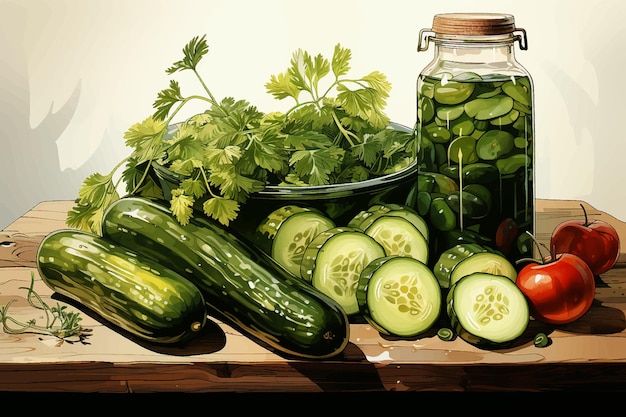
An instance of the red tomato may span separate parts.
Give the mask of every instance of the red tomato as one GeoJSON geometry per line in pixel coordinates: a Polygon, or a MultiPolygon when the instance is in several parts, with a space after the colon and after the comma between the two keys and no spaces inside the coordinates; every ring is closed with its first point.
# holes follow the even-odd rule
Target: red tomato
{"type": "Polygon", "coordinates": [[[552,324],[565,324],[573,322],[583,316],[590,308],[595,296],[595,284],[594,275],[587,263],[581,257],[568,253],[563,253],[542,263],[529,263],[521,269],[515,282],[528,299],[532,316],[537,320],[552,324]]]}
{"type": "Polygon", "coordinates": [[[564,221],[555,228],[551,236],[550,245],[550,250],[559,253],[571,253],[580,257],[587,263],[595,275],[601,274],[612,268],[618,260],[620,253],[620,241],[618,233],[614,227],[605,221],[600,220],[596,220],[589,222],[584,206],[581,205],[585,216],[584,220],[580,219],[575,219],[564,221]]]}

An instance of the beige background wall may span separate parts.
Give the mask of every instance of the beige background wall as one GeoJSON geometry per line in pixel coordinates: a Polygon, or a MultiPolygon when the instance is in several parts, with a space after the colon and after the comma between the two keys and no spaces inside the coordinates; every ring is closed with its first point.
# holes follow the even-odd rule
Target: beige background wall
{"type": "MultiPolygon", "coordinates": [[[[210,49],[200,69],[215,95],[247,99],[264,111],[281,110],[285,105],[266,93],[264,85],[271,75],[286,70],[293,51],[299,48],[329,56],[337,42],[352,50],[352,73],[359,76],[378,69],[387,75],[393,87],[386,111],[398,123],[413,125],[415,117],[415,82],[420,70],[432,59],[432,50],[416,53],[419,29],[430,27],[433,14],[454,11],[487,11],[512,13],[528,34],[529,50],[516,52],[518,59],[534,76],[536,99],[536,194],[539,198],[583,200],[626,221],[626,162],[626,83],[623,72],[626,31],[621,23],[626,14],[626,2],[615,0],[592,2],[558,0],[528,1],[476,0],[419,1],[405,0],[263,0],[0,0],[0,211],[0,229],[42,200],[74,199],[82,179],[94,171],[106,173],[127,154],[122,135],[128,127],[150,114],[156,94],[170,83],[165,69],[182,56],[182,48],[193,36],[206,34],[210,49]]],[[[184,91],[197,88],[191,76],[177,75],[184,91]]]]}

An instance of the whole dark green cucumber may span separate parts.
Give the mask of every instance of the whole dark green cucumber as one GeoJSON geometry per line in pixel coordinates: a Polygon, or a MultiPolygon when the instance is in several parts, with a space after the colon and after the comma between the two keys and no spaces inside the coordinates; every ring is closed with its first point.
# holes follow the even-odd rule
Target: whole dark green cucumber
{"type": "Polygon", "coordinates": [[[37,267],[43,281],[53,290],[75,301],[97,313],[103,318],[143,340],[163,344],[182,343],[197,335],[207,321],[207,310],[201,290],[177,273],[133,251],[91,233],[69,229],[55,231],[45,237],[39,245],[37,256],[37,267]]]}
{"type": "Polygon", "coordinates": [[[200,288],[209,307],[209,313],[236,327],[243,333],[263,342],[280,353],[307,358],[329,358],[342,352],[349,340],[349,323],[346,314],[337,303],[308,284],[288,274],[219,224],[199,214],[193,217],[188,224],[182,226],[163,204],[137,197],[127,197],[116,201],[108,207],[103,220],[103,236],[129,248],[135,249],[183,275],[200,288]]]}

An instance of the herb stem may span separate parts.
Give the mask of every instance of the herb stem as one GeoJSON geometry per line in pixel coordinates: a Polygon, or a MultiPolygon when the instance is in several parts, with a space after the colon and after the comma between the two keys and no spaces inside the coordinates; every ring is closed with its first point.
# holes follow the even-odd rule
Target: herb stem
{"type": "Polygon", "coordinates": [[[219,105],[217,101],[206,84],[203,79],[195,68],[193,68],[193,71],[201,84],[208,95],[210,99],[209,101],[213,103],[211,104],[219,105]]]}
{"type": "Polygon", "coordinates": [[[335,112],[332,112],[332,116],[338,128],[343,135],[345,139],[349,142],[350,146],[354,146],[356,144],[349,138],[351,137],[355,138],[357,142],[359,142],[359,138],[354,133],[349,131],[345,129],[340,121],[337,116],[335,112]]]}
{"type": "Polygon", "coordinates": [[[205,170],[201,168],[200,171],[204,180],[205,185],[208,192],[213,198],[217,197],[213,192],[210,185],[208,178],[207,178],[205,170]]]}
{"type": "Polygon", "coordinates": [[[136,193],[141,187],[143,183],[147,177],[150,167],[153,161],[153,158],[150,158],[147,162],[146,168],[143,173],[142,176],[133,189],[130,194],[132,195],[136,193]]]}
{"type": "Polygon", "coordinates": [[[195,99],[206,101],[208,102],[219,106],[215,101],[214,99],[213,99],[198,95],[193,95],[187,97],[180,101],[180,102],[176,108],[170,115],[165,123],[165,126],[169,126],[175,116],[187,102],[188,102],[195,99]]]}

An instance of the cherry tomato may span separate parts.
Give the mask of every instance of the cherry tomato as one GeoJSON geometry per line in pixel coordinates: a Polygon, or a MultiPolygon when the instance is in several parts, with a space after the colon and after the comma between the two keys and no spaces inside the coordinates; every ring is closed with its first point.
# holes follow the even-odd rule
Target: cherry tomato
{"type": "Polygon", "coordinates": [[[590,268],[582,258],[569,253],[562,253],[541,263],[536,262],[525,265],[520,271],[516,279],[516,284],[527,297],[532,316],[537,320],[552,324],[565,324],[573,322],[583,316],[590,308],[595,296],[595,284],[594,275],[590,268]]]}
{"type": "Polygon", "coordinates": [[[575,219],[564,221],[555,228],[552,234],[550,242],[550,248],[558,253],[566,252],[571,253],[580,257],[588,264],[595,275],[601,274],[609,270],[617,263],[620,253],[620,241],[618,233],[614,227],[608,223],[599,219],[589,222],[585,207],[581,204],[584,214],[584,220],[580,219],[575,219]]]}

